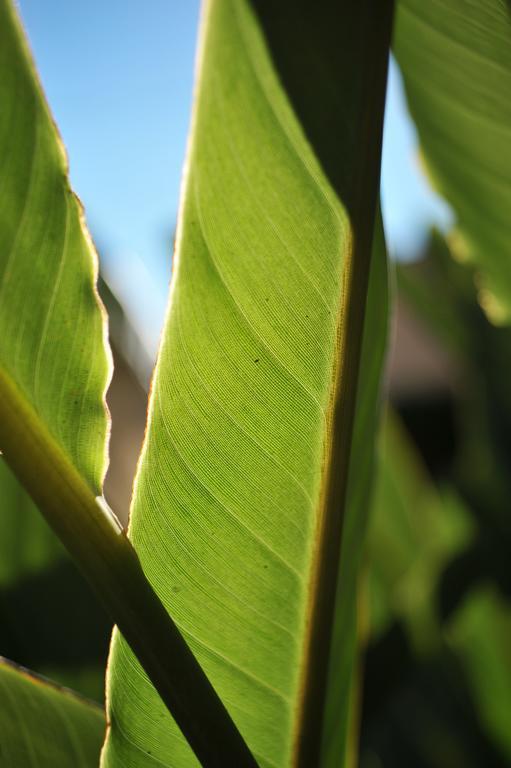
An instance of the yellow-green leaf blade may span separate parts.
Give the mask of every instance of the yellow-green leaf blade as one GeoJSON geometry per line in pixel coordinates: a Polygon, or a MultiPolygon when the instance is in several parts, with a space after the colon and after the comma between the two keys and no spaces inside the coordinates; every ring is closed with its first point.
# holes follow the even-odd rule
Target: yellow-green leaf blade
{"type": "Polygon", "coordinates": [[[434,183],[452,206],[457,219],[457,230],[451,244],[460,258],[468,259],[478,267],[483,278],[481,300],[490,315],[497,321],[509,321],[511,317],[511,230],[509,212],[511,205],[511,108],[509,98],[511,90],[511,14],[509,4],[500,0],[399,0],[393,46],[403,73],[410,110],[417,126],[426,167],[434,183]]]}
{"type": "Polygon", "coordinates": [[[5,0],[0,3],[0,156],[2,207],[0,213],[0,370],[34,412],[34,421],[40,423],[97,495],[101,494],[106,458],[107,420],[103,398],[109,375],[109,365],[104,338],[103,320],[95,289],[95,254],[84,224],[80,204],[69,188],[65,153],[38,83],[26,45],[11,3],[5,0]]]}
{"type": "Polygon", "coordinates": [[[97,768],[105,726],[104,714],[100,708],[65,689],[59,688],[0,658],[0,763],[7,768],[66,768],[72,766],[79,768],[97,768]]]}
{"type": "MultiPolygon", "coordinates": [[[[153,387],[148,432],[135,491],[130,533],[148,576],[206,670],[261,766],[284,766],[304,759],[298,747],[312,701],[311,656],[320,677],[328,654],[330,628],[326,620],[325,653],[311,654],[321,584],[325,584],[320,562],[331,531],[333,566],[327,591],[334,594],[339,556],[343,487],[351,433],[351,407],[337,409],[349,389],[355,387],[360,337],[345,369],[340,361],[358,333],[351,334],[354,317],[362,326],[378,178],[378,164],[390,4],[368,4],[352,18],[372,21],[354,31],[383,37],[379,47],[354,45],[347,62],[364,64],[354,87],[352,69],[333,68],[322,96],[334,117],[330,135],[339,165],[325,172],[281,80],[255,3],[217,1],[206,4],[195,115],[180,220],[170,308],[153,387]],[[351,292],[351,270],[363,270],[362,286],[351,292]],[[364,59],[368,50],[379,52],[375,62],[364,59]],[[333,448],[335,430],[346,439],[333,448]]],[[[198,765],[135,662],[125,642],[117,634],[109,663],[109,735],[103,755],[103,766],[198,765]]],[[[337,19],[350,20],[351,3],[342,3],[337,19]]],[[[308,33],[306,12],[297,10],[298,28],[308,33]]],[[[311,725],[319,742],[321,716],[311,725]]],[[[318,15],[328,30],[328,13],[318,15]]],[[[328,601],[322,619],[333,609],[328,601]]],[[[312,54],[322,56],[321,45],[312,54]]]]}

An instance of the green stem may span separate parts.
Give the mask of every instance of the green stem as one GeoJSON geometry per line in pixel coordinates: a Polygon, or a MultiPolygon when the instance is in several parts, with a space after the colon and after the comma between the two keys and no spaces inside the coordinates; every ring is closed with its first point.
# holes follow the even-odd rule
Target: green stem
{"type": "Polygon", "coordinates": [[[334,149],[328,147],[323,158],[324,166],[349,215],[352,234],[351,250],[346,255],[338,328],[337,363],[333,378],[330,404],[331,428],[325,451],[320,520],[314,574],[309,592],[310,596],[308,645],[302,672],[301,699],[295,739],[294,764],[300,768],[321,764],[321,744],[334,618],[335,597],[339,574],[341,547],[345,514],[360,363],[376,210],[379,189],[383,122],[388,63],[394,6],[394,0],[344,0],[335,10],[344,23],[345,65],[352,64],[342,76],[349,79],[341,88],[355,87],[358,94],[346,135],[338,138],[350,161],[343,165],[337,161],[334,135],[334,149]]]}
{"type": "Polygon", "coordinates": [[[66,456],[8,375],[0,369],[0,444],[8,464],[28,491],[95,591],[111,617],[129,644],[203,766],[207,768],[222,768],[228,765],[255,768],[257,764],[227,711],[178,629],[168,614],[146,578],[137,555],[120,524],[93,492],[66,456]]]}

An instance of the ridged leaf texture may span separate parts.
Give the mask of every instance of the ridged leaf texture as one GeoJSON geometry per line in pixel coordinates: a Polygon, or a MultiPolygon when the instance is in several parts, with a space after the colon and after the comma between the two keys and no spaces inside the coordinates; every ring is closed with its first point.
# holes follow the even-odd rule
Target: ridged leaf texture
{"type": "MultiPolygon", "coordinates": [[[[47,107],[13,7],[8,0],[1,0],[0,8],[0,157],[2,200],[0,215],[0,401],[11,412],[20,403],[28,408],[31,420],[26,429],[44,436],[41,440],[54,443],[83,477],[96,495],[100,495],[106,462],[107,418],[103,398],[109,374],[109,366],[104,337],[104,323],[95,288],[96,258],[84,221],[80,203],[69,188],[65,152],[47,107]]],[[[29,453],[18,460],[36,484],[44,484],[29,453]]]]}
{"type": "MultiPolygon", "coordinates": [[[[343,28],[346,46],[340,46],[331,20],[357,18],[361,37],[372,13],[376,30],[381,14],[374,3],[362,3],[359,17],[347,2],[333,16],[297,5],[281,7],[224,0],[206,3],[198,67],[196,102],[180,212],[170,303],[151,395],[148,428],[136,482],[129,532],[149,578],[207,672],[261,766],[285,766],[297,763],[310,665],[310,646],[315,607],[324,597],[318,591],[320,564],[329,523],[343,514],[327,483],[343,469],[334,462],[335,435],[351,432],[349,414],[336,411],[342,355],[350,300],[363,320],[378,180],[380,136],[388,39],[376,69],[376,118],[363,120],[364,95],[372,86],[366,50],[349,27],[343,28]],[[282,81],[301,72],[278,67],[270,49],[285,28],[285,9],[296,16],[295,54],[306,39],[313,40],[318,16],[332,57],[324,56],[317,37],[304,59],[318,81],[307,85],[305,104],[295,103],[282,81]],[[354,259],[364,260],[365,281],[359,295],[351,296],[349,277],[354,259]],[[365,153],[374,158],[361,173],[365,153]],[[303,112],[312,119],[304,128],[303,112]]],[[[190,766],[198,764],[119,634],[115,635],[108,674],[108,734],[102,766],[190,766]]],[[[370,299],[375,308],[371,347],[367,350],[368,402],[364,402],[361,435],[373,428],[382,348],[386,330],[386,283],[382,238],[378,238],[378,271],[370,299]]],[[[343,742],[351,672],[344,670],[345,685],[329,710],[329,725],[343,742]]],[[[330,591],[334,598],[339,566],[340,543],[334,533],[330,591]]],[[[349,602],[339,641],[353,637],[354,605],[349,602]]],[[[372,450],[370,437],[358,449],[364,473],[372,450]]],[[[345,376],[356,381],[357,355],[345,376]]],[[[322,691],[318,709],[322,710],[329,695],[322,691]]],[[[358,549],[360,534],[355,530],[351,539],[358,549]]],[[[356,578],[350,573],[349,589],[354,591],[356,578]]],[[[332,733],[323,736],[326,752],[332,733]]],[[[357,561],[359,550],[345,553],[357,561]]],[[[339,761],[342,744],[332,755],[339,761]]]]}

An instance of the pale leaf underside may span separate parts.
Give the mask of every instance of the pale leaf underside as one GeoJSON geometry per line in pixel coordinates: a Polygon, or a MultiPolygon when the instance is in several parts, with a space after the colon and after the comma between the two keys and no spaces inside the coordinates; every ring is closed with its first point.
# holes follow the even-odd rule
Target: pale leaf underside
{"type": "MultiPolygon", "coordinates": [[[[343,302],[343,274],[354,243],[349,215],[331,186],[300,126],[277,76],[253,9],[248,2],[213,2],[206,5],[194,120],[178,233],[170,307],[152,391],[148,431],[137,478],[129,532],[152,584],[199,658],[261,766],[289,766],[299,719],[301,677],[307,644],[310,591],[315,563],[325,452],[332,426],[332,392],[343,302]]],[[[198,763],[121,637],[116,634],[110,659],[108,716],[111,726],[103,754],[102,766],[192,766],[198,763]]],[[[385,305],[385,280],[376,296],[385,305]]],[[[378,329],[385,336],[385,319],[378,329]]]]}

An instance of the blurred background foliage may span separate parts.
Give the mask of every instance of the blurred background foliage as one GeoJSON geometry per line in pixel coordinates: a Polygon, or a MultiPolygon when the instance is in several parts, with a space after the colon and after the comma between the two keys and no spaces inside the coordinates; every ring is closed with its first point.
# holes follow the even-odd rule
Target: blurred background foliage
{"type": "MultiPolygon", "coordinates": [[[[358,764],[364,768],[489,768],[511,765],[511,587],[511,524],[508,511],[511,494],[511,393],[508,385],[511,329],[491,324],[479,305],[477,273],[452,257],[448,240],[437,230],[425,235],[426,206],[437,211],[436,220],[447,230],[452,222],[442,203],[423,191],[413,193],[423,201],[414,211],[406,205],[414,197],[400,158],[411,151],[409,117],[403,118],[397,67],[392,63],[383,164],[383,213],[392,254],[401,258],[393,264],[393,317],[385,387],[385,401],[365,558],[360,578],[360,711],[354,736],[360,743],[358,764]]],[[[102,702],[110,624],[85,582],[4,463],[0,459],[0,654],[102,702]]],[[[150,343],[140,313],[149,318],[151,304],[162,305],[169,275],[171,239],[161,221],[153,228],[152,240],[160,243],[145,264],[153,283],[144,283],[120,244],[102,229],[111,220],[127,240],[133,215],[117,201],[115,211],[107,178],[96,180],[93,163],[81,182],[79,168],[74,181],[89,210],[87,184],[104,189],[105,210],[93,209],[97,241],[105,270],[99,287],[109,313],[115,372],[108,399],[112,414],[111,460],[105,495],[121,519],[127,519],[132,480],[144,430],[149,375],[160,327],[151,315],[150,343]],[[141,305],[139,315],[133,312],[133,291],[141,305]],[[132,277],[131,290],[118,281],[127,275],[132,277]]],[[[21,6],[49,95],[71,155],[71,171],[76,157],[88,158],[96,153],[73,143],[73,118],[89,136],[94,128],[80,116],[77,99],[69,101],[65,77],[73,94],[80,81],[77,62],[87,63],[87,51],[72,59],[71,69],[52,59],[51,34],[62,37],[59,23],[36,1],[22,0],[21,6]],[[47,36],[50,54],[39,53],[39,34],[47,36]]],[[[172,33],[188,44],[181,112],[188,112],[197,5],[194,1],[172,33]]],[[[168,141],[165,127],[174,114],[154,116],[150,104],[139,114],[151,114],[178,160],[183,152],[186,118],[181,119],[181,134],[168,141]]],[[[122,23],[152,20],[163,30],[162,15],[174,11],[157,2],[153,14],[138,16],[135,2],[122,23]]],[[[144,189],[142,174],[162,172],[178,186],[169,158],[160,164],[159,157],[133,181],[144,189]]],[[[91,48],[100,68],[103,52],[111,58],[113,34],[91,48]]],[[[98,90],[98,109],[85,108],[89,115],[107,114],[108,99],[98,90]]],[[[153,89],[157,102],[173,84],[159,81],[153,89]]],[[[135,84],[149,97],[152,91],[148,73],[135,84]]],[[[112,2],[107,12],[116,24],[121,5],[112,2]]],[[[83,43],[87,36],[87,19],[76,22],[83,43]]],[[[133,239],[138,245],[145,241],[140,222],[133,239]]],[[[62,44],[74,49],[73,27],[62,44]]],[[[123,133],[122,149],[136,154],[123,133]]],[[[122,69],[130,66],[128,51],[121,56],[122,69]]],[[[100,167],[108,150],[97,146],[100,167]]],[[[144,27],[139,41],[155,39],[144,27]]],[[[123,114],[117,93],[112,109],[123,114]]],[[[118,188],[119,172],[114,167],[110,175],[118,188]]],[[[166,211],[175,209],[174,200],[165,201],[166,211]]],[[[133,141],[139,141],[143,129],[139,124],[133,141]]],[[[134,66],[145,57],[133,57],[134,66]]]]}
{"type": "Polygon", "coordinates": [[[413,263],[396,265],[394,331],[387,378],[389,406],[382,426],[365,570],[362,578],[365,648],[360,764],[365,768],[408,765],[441,768],[511,765],[511,618],[509,557],[511,528],[508,518],[511,398],[506,383],[511,345],[511,329],[492,325],[478,304],[475,273],[452,258],[447,242],[434,231],[423,257],[413,263]]]}

